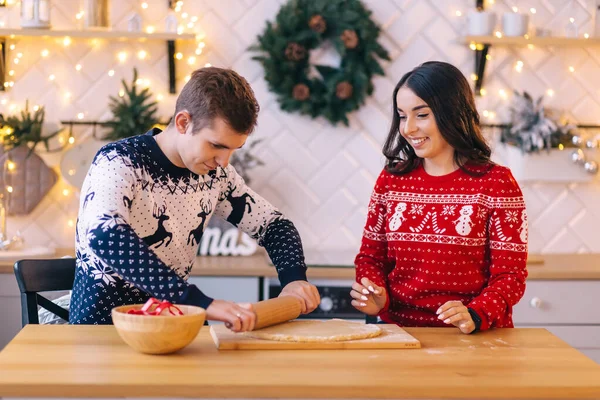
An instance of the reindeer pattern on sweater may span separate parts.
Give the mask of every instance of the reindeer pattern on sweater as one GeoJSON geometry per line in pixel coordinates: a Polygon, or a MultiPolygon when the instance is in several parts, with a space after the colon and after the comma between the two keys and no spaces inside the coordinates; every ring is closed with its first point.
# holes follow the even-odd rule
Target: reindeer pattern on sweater
{"type": "Polygon", "coordinates": [[[153,137],[160,130],[154,130],[149,133],[106,145],[98,152],[82,187],[79,217],[76,230],[77,270],[70,310],[71,323],[111,323],[110,310],[117,305],[144,302],[150,297],[165,299],[175,303],[198,305],[205,308],[213,301],[193,285],[187,283],[204,230],[213,215],[225,219],[254,238],[267,249],[277,269],[282,284],[299,279],[306,280],[304,259],[299,236],[292,223],[268,202],[250,189],[231,165],[225,168],[220,167],[208,174],[198,175],[172,164],[160,149],[153,137]]]}

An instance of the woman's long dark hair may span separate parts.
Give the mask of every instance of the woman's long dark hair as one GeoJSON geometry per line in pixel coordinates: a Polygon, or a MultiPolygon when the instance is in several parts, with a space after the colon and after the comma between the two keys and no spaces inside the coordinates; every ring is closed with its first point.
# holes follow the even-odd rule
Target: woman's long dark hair
{"type": "MultiPolygon", "coordinates": [[[[454,150],[454,161],[462,170],[471,175],[478,176],[483,175],[465,167],[467,163],[491,167],[493,164],[490,159],[491,150],[481,132],[479,115],[476,108],[473,93],[465,76],[454,66],[444,62],[433,61],[424,63],[403,76],[396,86],[393,93],[393,117],[391,127],[383,149],[383,153],[387,160],[386,168],[390,173],[398,175],[408,173],[421,164],[422,160],[415,153],[413,148],[400,133],[400,119],[397,107],[397,94],[400,88],[407,87],[426,103],[431,109],[436,121],[439,130],[442,136],[454,150]]],[[[485,168],[483,174],[490,170],[485,168]]]]}

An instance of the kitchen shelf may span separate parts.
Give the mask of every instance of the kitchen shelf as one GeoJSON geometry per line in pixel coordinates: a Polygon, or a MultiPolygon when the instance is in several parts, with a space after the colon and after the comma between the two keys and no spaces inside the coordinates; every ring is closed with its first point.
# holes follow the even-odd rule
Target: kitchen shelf
{"type": "Polygon", "coordinates": [[[64,30],[48,29],[20,29],[0,28],[0,37],[60,37],[83,38],[91,38],[121,40],[131,40],[135,39],[144,40],[196,40],[196,34],[187,33],[177,34],[179,33],[159,32],[150,33],[144,32],[136,32],[122,31],[107,29],[64,30]]]}
{"type": "Polygon", "coordinates": [[[6,63],[7,55],[6,42],[7,38],[28,37],[40,37],[43,39],[54,37],[87,38],[102,39],[121,41],[130,41],[135,40],[139,41],[158,40],[166,41],[167,45],[167,50],[169,91],[172,95],[176,93],[175,79],[176,75],[175,68],[175,45],[176,41],[184,41],[197,40],[197,35],[189,33],[185,33],[153,32],[155,33],[121,31],[109,29],[62,30],[54,29],[20,29],[0,28],[0,90],[5,90],[6,74],[6,63]]]}
{"type": "Polygon", "coordinates": [[[527,38],[523,37],[504,37],[499,38],[495,36],[466,36],[462,38],[462,43],[469,44],[473,43],[487,45],[516,47],[532,45],[551,47],[581,47],[600,46],[600,38],[588,38],[590,39],[580,38],[552,37],[531,37],[527,38]]]}
{"type": "Polygon", "coordinates": [[[515,37],[479,36],[466,36],[461,39],[462,43],[469,45],[476,44],[475,53],[475,69],[477,78],[475,82],[475,94],[479,96],[483,83],[488,51],[491,46],[518,47],[524,47],[530,45],[544,47],[587,47],[600,46],[600,38],[587,38],[547,37],[527,37],[523,36],[515,37]]]}

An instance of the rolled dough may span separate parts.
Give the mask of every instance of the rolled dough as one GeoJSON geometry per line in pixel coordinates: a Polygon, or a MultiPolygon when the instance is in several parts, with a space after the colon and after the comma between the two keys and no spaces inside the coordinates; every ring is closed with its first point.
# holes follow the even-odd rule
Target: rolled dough
{"type": "Polygon", "coordinates": [[[334,319],[332,320],[322,321],[314,320],[292,321],[244,333],[248,336],[260,339],[276,341],[299,342],[319,342],[346,341],[370,338],[379,336],[382,332],[381,328],[375,325],[334,319]]]}

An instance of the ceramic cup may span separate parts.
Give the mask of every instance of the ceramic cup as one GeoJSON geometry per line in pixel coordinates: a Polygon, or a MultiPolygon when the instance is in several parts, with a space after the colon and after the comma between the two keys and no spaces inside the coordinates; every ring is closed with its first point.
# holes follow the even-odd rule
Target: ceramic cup
{"type": "Polygon", "coordinates": [[[488,36],[493,34],[497,19],[497,15],[493,12],[487,11],[473,11],[468,14],[467,18],[468,34],[474,36],[488,36]]]}
{"type": "Polygon", "coordinates": [[[528,30],[529,19],[529,15],[518,13],[512,12],[508,12],[503,14],[502,21],[502,27],[504,36],[522,36],[526,34],[528,30]]]}

